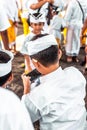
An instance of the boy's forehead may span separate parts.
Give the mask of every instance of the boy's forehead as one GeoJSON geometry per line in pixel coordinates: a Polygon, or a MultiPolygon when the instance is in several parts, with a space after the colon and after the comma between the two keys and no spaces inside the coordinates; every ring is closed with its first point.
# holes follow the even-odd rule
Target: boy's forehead
{"type": "Polygon", "coordinates": [[[33,22],[30,24],[37,25],[44,25],[44,22],[33,23],[33,22]]]}

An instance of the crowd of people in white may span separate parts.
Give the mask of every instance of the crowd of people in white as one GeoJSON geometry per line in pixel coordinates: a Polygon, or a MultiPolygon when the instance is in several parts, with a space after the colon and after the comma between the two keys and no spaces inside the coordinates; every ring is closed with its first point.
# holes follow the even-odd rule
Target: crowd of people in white
{"type": "Polygon", "coordinates": [[[80,48],[82,45],[82,38],[85,37],[85,52],[86,54],[84,64],[86,72],[87,70],[87,36],[85,31],[87,28],[87,0],[4,0],[0,0],[0,105],[1,103],[0,112],[0,130],[34,130],[33,123],[38,120],[40,124],[40,130],[85,130],[87,129],[85,101],[84,100],[86,93],[86,79],[80,71],[74,67],[68,67],[63,70],[59,63],[62,55],[62,48],[61,50],[62,42],[62,34],[63,32],[65,45],[66,62],[70,63],[73,62],[79,62],[79,57],[80,48]],[[17,31],[19,19],[20,19],[23,25],[24,39],[23,44],[22,42],[20,52],[24,57],[24,61],[25,71],[20,78],[22,78],[24,87],[24,93],[21,100],[12,92],[6,89],[13,78],[12,73],[12,61],[14,56],[17,52],[16,47],[16,41],[17,31]],[[42,75],[32,83],[30,77],[26,75],[34,70],[35,69],[42,75]]]}

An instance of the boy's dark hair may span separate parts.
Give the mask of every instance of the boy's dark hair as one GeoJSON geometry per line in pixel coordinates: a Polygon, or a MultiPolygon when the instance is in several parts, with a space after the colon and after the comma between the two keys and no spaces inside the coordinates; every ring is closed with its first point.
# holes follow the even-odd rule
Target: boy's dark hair
{"type": "Polygon", "coordinates": [[[8,54],[2,51],[0,51],[0,63],[7,63],[11,58],[8,54]]]}
{"type": "Polygon", "coordinates": [[[30,55],[31,59],[33,58],[37,60],[43,65],[47,67],[48,66],[54,64],[58,61],[58,46],[56,45],[52,45],[52,46],[42,51],[38,52],[38,53],[31,56],[30,55]]]}
{"type": "Polygon", "coordinates": [[[31,56],[30,55],[31,59],[33,58],[37,60],[43,65],[47,67],[48,66],[54,64],[58,61],[58,46],[56,45],[52,45],[52,46],[42,51],[38,52],[38,53],[31,56]]]}
{"type": "Polygon", "coordinates": [[[7,75],[0,77],[0,86],[4,85],[7,80],[8,80],[12,73],[12,71],[7,74],[7,75]]]}
{"type": "MultiPolygon", "coordinates": [[[[11,58],[8,54],[2,51],[0,51],[0,63],[7,63],[11,58]]],[[[12,73],[12,71],[7,74],[7,75],[0,77],[0,86],[2,86],[8,79],[11,75],[12,73]]],[[[3,67],[3,69],[4,69],[4,68],[3,67]]]]}
{"type": "MultiPolygon", "coordinates": [[[[37,60],[43,65],[47,67],[48,66],[54,64],[58,61],[58,46],[56,45],[52,45],[52,46],[44,50],[39,52],[36,54],[30,56],[32,60],[32,58],[33,58],[37,60]]],[[[35,36],[30,40],[33,41],[37,39],[43,37],[47,35],[50,35],[48,34],[40,34],[35,36]]],[[[44,40],[44,42],[45,42],[45,41],[44,40]]]]}

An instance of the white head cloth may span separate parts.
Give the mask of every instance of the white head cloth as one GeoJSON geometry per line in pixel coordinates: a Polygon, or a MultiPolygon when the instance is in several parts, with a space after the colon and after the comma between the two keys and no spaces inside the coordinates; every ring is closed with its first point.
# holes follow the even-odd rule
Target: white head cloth
{"type": "Polygon", "coordinates": [[[44,36],[33,41],[30,41],[28,44],[28,54],[31,55],[35,54],[39,52],[48,48],[53,45],[58,45],[56,40],[54,36],[52,35],[47,35],[45,36],[44,36]]]}
{"type": "Polygon", "coordinates": [[[0,50],[1,51],[7,53],[10,57],[11,59],[6,63],[0,63],[0,77],[1,77],[8,74],[12,69],[12,64],[13,54],[9,51],[5,50],[5,51],[0,50]]]}
{"type": "Polygon", "coordinates": [[[32,23],[36,23],[45,22],[46,20],[45,21],[45,16],[43,14],[37,13],[33,14],[30,14],[30,22],[32,23]],[[36,15],[34,14],[38,14],[36,15]]]}

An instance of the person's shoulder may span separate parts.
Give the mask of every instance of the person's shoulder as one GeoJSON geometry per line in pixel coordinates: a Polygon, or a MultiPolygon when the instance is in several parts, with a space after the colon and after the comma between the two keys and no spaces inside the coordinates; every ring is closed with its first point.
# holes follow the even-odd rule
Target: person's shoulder
{"type": "Polygon", "coordinates": [[[79,71],[76,67],[72,66],[66,68],[63,70],[72,70],[79,71]]]}
{"type": "Polygon", "coordinates": [[[64,69],[66,75],[69,76],[70,79],[70,77],[74,79],[79,79],[84,80],[85,83],[86,81],[86,80],[84,76],[80,70],[78,68],[71,66],[72,67],[68,67],[64,69]]]}
{"type": "Polygon", "coordinates": [[[79,71],[80,70],[75,67],[71,66],[64,69],[64,71],[68,73],[70,72],[71,73],[82,73],[79,71]]]}
{"type": "Polygon", "coordinates": [[[6,112],[7,113],[11,112],[9,111],[11,109],[13,112],[16,107],[17,107],[17,109],[20,104],[20,100],[16,94],[13,94],[15,93],[10,90],[4,89],[5,88],[0,88],[0,103],[1,105],[0,110],[5,113],[6,112]],[[3,111],[3,110],[5,107],[6,109],[3,111]],[[10,109],[9,108],[10,106],[10,109]]]}
{"type": "Polygon", "coordinates": [[[32,32],[28,34],[25,38],[24,42],[28,42],[29,41],[33,38],[34,34],[32,32]]]}
{"type": "Polygon", "coordinates": [[[11,101],[9,100],[18,100],[19,101],[20,100],[16,94],[12,91],[4,88],[0,88],[0,97],[2,97],[4,101],[4,99],[11,101]]]}

